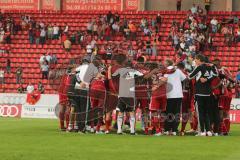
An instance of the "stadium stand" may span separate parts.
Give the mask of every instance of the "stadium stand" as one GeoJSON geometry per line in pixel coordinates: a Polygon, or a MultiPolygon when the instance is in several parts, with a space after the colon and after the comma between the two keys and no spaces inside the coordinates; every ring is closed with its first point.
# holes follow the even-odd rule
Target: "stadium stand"
{"type": "MultiPolygon", "coordinates": [[[[57,56],[58,60],[58,68],[69,62],[69,60],[73,57],[81,56],[83,54],[80,45],[72,45],[72,49],[70,55],[66,56],[66,51],[64,51],[60,40],[52,40],[43,45],[30,44],[28,38],[28,31],[18,31],[16,35],[11,35],[11,44],[0,44],[0,50],[9,50],[11,53],[0,53],[0,63],[1,69],[5,69],[5,63],[7,58],[10,58],[12,70],[15,71],[18,66],[22,66],[24,71],[23,76],[23,85],[26,85],[30,82],[36,85],[40,81],[42,81],[45,87],[45,93],[56,93],[58,88],[59,80],[54,80],[54,83],[49,80],[41,80],[41,72],[39,66],[39,62],[40,56],[48,50],[57,56]]],[[[158,56],[149,56],[148,58],[153,61],[160,60],[167,58],[175,58],[175,52],[171,42],[168,39],[169,34],[173,20],[180,22],[184,20],[187,16],[188,11],[175,12],[177,11],[140,11],[138,12],[119,12],[121,18],[125,17],[129,20],[133,21],[133,23],[140,24],[141,19],[144,17],[150,19],[160,13],[162,17],[162,24],[160,30],[161,41],[158,47],[158,56]]],[[[95,11],[80,12],[68,11],[59,12],[43,11],[39,12],[35,11],[13,11],[4,11],[13,17],[15,21],[19,21],[20,17],[23,13],[29,15],[36,21],[46,23],[55,23],[62,27],[64,27],[67,22],[70,32],[79,31],[86,31],[86,23],[92,18],[100,15],[107,14],[107,12],[95,11]]],[[[214,35],[214,40],[213,45],[218,47],[213,51],[206,51],[204,54],[209,56],[211,60],[216,57],[220,58],[223,62],[223,66],[229,67],[230,71],[236,74],[239,64],[240,58],[239,54],[240,48],[240,43],[229,47],[224,44],[224,35],[219,33],[214,35]]],[[[0,85],[0,92],[12,93],[17,92],[18,83],[17,85],[16,83],[14,71],[10,74],[5,74],[5,84],[0,85]]],[[[218,12],[209,12],[208,22],[214,15],[219,20],[226,18],[232,13],[219,11],[218,12]]],[[[136,40],[141,40],[146,41],[146,40],[143,34],[139,29],[136,40]]],[[[116,36],[111,41],[123,41],[123,36],[116,36]]],[[[98,40],[97,43],[100,46],[106,44],[107,42],[103,40],[98,40]]],[[[240,12],[236,12],[237,15],[240,15],[240,12]]],[[[137,45],[134,41],[132,45],[137,45]]],[[[237,23],[235,26],[237,30],[237,23]]]]}

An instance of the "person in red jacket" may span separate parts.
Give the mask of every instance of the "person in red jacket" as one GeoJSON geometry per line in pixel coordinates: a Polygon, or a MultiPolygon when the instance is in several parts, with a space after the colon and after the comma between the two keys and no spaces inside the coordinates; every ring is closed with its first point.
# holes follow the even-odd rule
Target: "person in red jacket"
{"type": "Polygon", "coordinates": [[[60,130],[65,131],[68,127],[69,121],[69,117],[70,111],[68,107],[68,103],[67,90],[69,78],[68,74],[64,74],[62,77],[61,82],[59,88],[59,101],[60,109],[59,114],[60,130]],[[66,127],[64,124],[64,120],[66,120],[66,127]]]}
{"type": "Polygon", "coordinates": [[[100,72],[99,72],[97,76],[92,81],[90,85],[90,93],[89,91],[91,107],[91,112],[90,117],[91,115],[90,122],[92,130],[94,130],[94,127],[96,127],[96,134],[102,134],[101,130],[100,132],[100,127],[102,126],[103,120],[104,111],[106,94],[105,77],[105,72],[104,71],[100,72]]]}

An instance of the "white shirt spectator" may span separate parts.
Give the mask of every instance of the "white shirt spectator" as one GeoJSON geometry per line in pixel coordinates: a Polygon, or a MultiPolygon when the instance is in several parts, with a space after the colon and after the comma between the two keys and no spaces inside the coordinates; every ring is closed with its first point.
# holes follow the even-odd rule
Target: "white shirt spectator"
{"type": "Polygon", "coordinates": [[[88,24],[87,22],[87,29],[88,31],[92,31],[93,29],[93,25],[90,21],[88,24]]]}
{"type": "Polygon", "coordinates": [[[33,93],[34,89],[34,86],[32,85],[28,85],[27,88],[27,93],[33,93]]]}
{"type": "Polygon", "coordinates": [[[195,6],[194,5],[191,9],[192,14],[198,13],[197,12],[197,7],[195,6]]]}
{"type": "Polygon", "coordinates": [[[210,23],[213,25],[217,25],[218,23],[219,22],[215,19],[212,19],[210,23]]]}
{"type": "Polygon", "coordinates": [[[69,26],[66,26],[64,30],[65,33],[68,32],[69,28],[69,26]]]}
{"type": "Polygon", "coordinates": [[[56,35],[59,33],[59,27],[58,26],[54,26],[53,29],[53,34],[56,35]]]}
{"type": "Polygon", "coordinates": [[[41,37],[45,37],[46,36],[46,32],[45,29],[41,29],[40,36],[41,37]]]}
{"type": "Polygon", "coordinates": [[[118,32],[119,31],[119,27],[118,24],[114,23],[112,26],[112,28],[113,30],[118,32]]]}
{"type": "Polygon", "coordinates": [[[97,42],[95,42],[97,41],[93,39],[91,42],[91,47],[94,48],[95,48],[97,42]]]}
{"type": "Polygon", "coordinates": [[[52,58],[49,54],[48,56],[47,54],[46,59],[48,62],[51,62],[52,58]]]}
{"type": "Polygon", "coordinates": [[[40,64],[41,64],[46,60],[46,56],[44,55],[43,54],[40,58],[40,64]]]}
{"type": "Polygon", "coordinates": [[[44,71],[48,71],[49,70],[49,66],[47,65],[43,65],[45,64],[41,65],[41,70],[44,71]]]}
{"type": "Polygon", "coordinates": [[[45,28],[43,27],[45,26],[43,22],[39,22],[41,23],[39,24],[41,28],[45,28]]]}
{"type": "MultiPolygon", "coordinates": [[[[168,74],[164,75],[168,77],[167,93],[167,97],[168,99],[171,98],[183,98],[182,83],[180,83],[186,79],[186,76],[185,75],[181,70],[177,69],[176,70],[174,73],[170,74],[168,74]]],[[[168,69],[172,69],[173,67],[174,66],[169,66],[168,69]]]]}
{"type": "Polygon", "coordinates": [[[92,53],[92,45],[87,45],[86,48],[87,53],[92,53]]]}

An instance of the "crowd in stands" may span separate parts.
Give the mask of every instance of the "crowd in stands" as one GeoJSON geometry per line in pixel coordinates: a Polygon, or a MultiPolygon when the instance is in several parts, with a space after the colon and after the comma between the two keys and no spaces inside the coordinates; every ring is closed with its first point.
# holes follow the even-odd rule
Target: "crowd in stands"
{"type": "MultiPolygon", "coordinates": [[[[64,27],[61,27],[54,23],[48,23],[38,22],[28,15],[23,15],[20,17],[20,21],[15,22],[13,18],[0,12],[0,43],[11,43],[11,35],[14,35],[18,31],[28,31],[29,41],[30,44],[45,44],[49,42],[46,40],[60,40],[67,53],[71,53],[72,45],[80,45],[83,52],[101,55],[105,59],[109,59],[116,53],[120,51],[126,53],[130,59],[136,59],[140,56],[145,55],[154,56],[158,56],[158,46],[161,41],[161,37],[159,33],[162,22],[162,16],[158,14],[151,17],[144,17],[137,23],[127,19],[126,17],[120,18],[120,14],[110,12],[105,15],[100,15],[97,17],[93,17],[86,25],[86,30],[73,32],[70,30],[70,26],[66,23],[64,27]],[[118,36],[122,36],[125,38],[120,42],[111,40],[118,36]],[[98,42],[102,40],[108,41],[108,45],[99,45],[98,42]],[[141,32],[144,36],[140,39],[136,39],[138,32],[141,32]],[[146,42],[142,40],[146,37],[146,42]]],[[[215,50],[217,49],[214,43],[215,34],[218,33],[224,34],[225,39],[225,43],[228,46],[232,46],[240,42],[240,35],[239,18],[235,15],[230,15],[230,17],[226,19],[220,20],[215,17],[209,21],[207,15],[201,7],[194,4],[190,9],[187,18],[183,21],[172,21],[171,31],[169,35],[169,40],[172,41],[172,45],[175,49],[178,62],[184,62],[186,68],[190,70],[191,62],[195,55],[199,53],[203,53],[207,50],[215,50]],[[237,29],[235,27],[237,23],[237,29]]],[[[43,56],[40,59],[40,68],[42,72],[42,79],[48,79],[48,75],[52,65],[57,63],[57,58],[55,55],[47,55],[44,60],[43,56]],[[51,61],[49,58],[51,56],[51,61]]],[[[11,63],[9,58],[6,63],[6,69],[7,73],[11,73],[11,63]]],[[[181,0],[177,0],[177,6],[178,10],[181,10],[181,0]]],[[[19,83],[19,76],[17,76],[17,83],[19,83]]],[[[206,5],[205,7],[206,11],[208,12],[206,5]]]]}

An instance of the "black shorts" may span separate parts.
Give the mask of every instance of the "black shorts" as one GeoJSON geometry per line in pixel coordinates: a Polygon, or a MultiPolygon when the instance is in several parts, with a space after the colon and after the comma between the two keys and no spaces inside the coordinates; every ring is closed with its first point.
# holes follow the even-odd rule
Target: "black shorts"
{"type": "Polygon", "coordinates": [[[75,94],[72,94],[68,95],[69,102],[71,106],[75,109],[75,112],[78,112],[80,107],[80,95],[79,90],[75,90],[74,93],[75,94]]]}
{"type": "Polygon", "coordinates": [[[119,97],[118,101],[118,105],[117,109],[121,112],[123,113],[124,112],[133,112],[135,109],[135,104],[134,100],[135,102],[134,98],[130,97],[119,97]]]}

